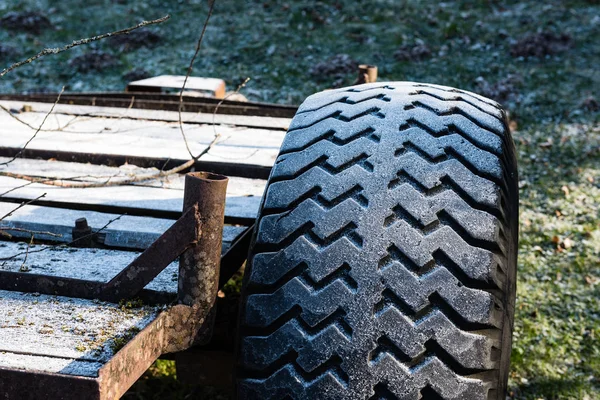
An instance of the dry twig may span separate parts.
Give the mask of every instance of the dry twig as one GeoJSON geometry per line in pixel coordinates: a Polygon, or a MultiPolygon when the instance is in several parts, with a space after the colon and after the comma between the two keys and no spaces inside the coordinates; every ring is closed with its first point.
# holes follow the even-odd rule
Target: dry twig
{"type": "MultiPolygon", "coordinates": [[[[86,188],[118,186],[158,179],[181,172],[193,166],[196,161],[203,156],[208,153],[217,142],[220,137],[215,128],[215,135],[213,139],[198,155],[194,156],[188,144],[183,127],[183,122],[181,116],[183,101],[183,92],[188,79],[191,74],[195,60],[200,50],[204,35],[214,8],[214,4],[216,0],[210,1],[209,11],[199,38],[197,42],[195,52],[190,62],[185,80],[180,91],[179,104],[179,126],[187,149],[191,159],[180,165],[168,170],[162,170],[158,172],[150,174],[138,175],[124,179],[110,181],[113,178],[109,178],[106,182],[70,182],[66,179],[60,179],[52,180],[4,171],[0,172],[0,176],[6,176],[19,179],[27,180],[33,183],[42,183],[48,185],[69,188],[86,188]]],[[[219,102],[215,108],[213,115],[213,126],[216,125],[215,121],[215,117],[220,106],[226,98],[238,92],[246,85],[250,78],[247,78],[233,93],[227,96],[219,102]]]]}
{"type": "Polygon", "coordinates": [[[46,196],[46,193],[43,193],[43,194],[34,199],[21,203],[21,204],[6,214],[4,216],[0,217],[0,221],[1,221],[10,216],[15,212],[21,208],[27,205],[31,204],[36,201],[46,196]]]}
{"type": "Polygon", "coordinates": [[[103,231],[107,228],[113,223],[121,218],[127,214],[122,214],[107,222],[104,226],[99,229],[72,241],[66,244],[51,245],[34,250],[29,251],[29,245],[25,252],[20,252],[10,256],[6,257],[0,258],[0,262],[1,261],[5,262],[3,264],[11,260],[23,255],[29,255],[27,254],[42,252],[47,250],[66,246],[70,246],[84,239],[98,234],[103,231]]]}
{"type": "MultiPolygon", "coordinates": [[[[0,109],[2,110],[12,118],[18,122],[28,127],[33,130],[35,130],[39,128],[37,128],[20,118],[15,115],[11,110],[4,106],[0,104],[0,109]]],[[[79,116],[75,116],[64,125],[57,128],[49,129],[39,129],[42,132],[55,132],[62,131],[66,128],[71,125],[77,120],[79,120],[79,116]]]]}
{"type": "Polygon", "coordinates": [[[8,161],[0,164],[0,166],[5,166],[11,163],[23,153],[29,144],[33,141],[40,131],[45,123],[47,119],[54,109],[60,100],[60,98],[64,91],[65,87],[63,86],[61,90],[51,108],[48,113],[44,117],[40,125],[35,132],[20,150],[8,161]]]}
{"type": "Polygon", "coordinates": [[[57,54],[78,46],[87,44],[104,39],[109,37],[127,34],[137,29],[147,26],[157,24],[164,22],[170,18],[170,14],[161,18],[149,21],[144,21],[134,26],[117,31],[107,33],[87,38],[76,40],[71,43],[59,48],[48,48],[44,49],[35,55],[21,61],[17,62],[6,68],[0,72],[0,78],[15,69],[32,62],[42,57],[52,54],[57,54]]]}
{"type": "Polygon", "coordinates": [[[5,232],[9,232],[7,231],[21,232],[28,233],[34,235],[45,235],[53,237],[58,237],[58,238],[62,237],[62,235],[48,231],[38,231],[21,228],[6,226],[0,226],[0,232],[2,232],[10,236],[12,236],[5,232]]]}
{"type": "Polygon", "coordinates": [[[34,235],[32,233],[30,240],[27,245],[27,247],[25,252],[25,256],[21,265],[19,269],[20,272],[28,272],[29,270],[29,268],[25,266],[28,257],[30,248],[33,244],[34,239],[34,235]]]}
{"type": "MultiPolygon", "coordinates": [[[[213,11],[216,0],[209,0],[209,9],[207,17],[205,20],[201,33],[197,42],[194,54],[190,61],[190,63],[181,89],[179,95],[179,102],[178,113],[179,125],[182,136],[187,150],[190,156],[194,161],[199,159],[203,155],[207,153],[204,151],[197,156],[194,156],[190,148],[186,137],[184,132],[182,119],[183,97],[184,90],[188,80],[192,72],[194,63],[197,56],[200,50],[207,27],[213,11]]],[[[216,138],[210,143],[209,148],[215,141],[216,143],[216,138]]]]}

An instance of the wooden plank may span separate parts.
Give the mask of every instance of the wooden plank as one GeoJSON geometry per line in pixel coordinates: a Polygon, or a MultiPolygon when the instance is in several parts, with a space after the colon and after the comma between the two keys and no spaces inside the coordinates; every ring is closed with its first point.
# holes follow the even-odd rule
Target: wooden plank
{"type": "Polygon", "coordinates": [[[190,91],[207,92],[216,98],[221,99],[225,96],[225,83],[223,79],[200,77],[188,77],[180,75],[161,75],[128,83],[126,90],[129,92],[134,91],[144,92],[159,91],[162,89],[176,89],[180,92],[185,82],[185,92],[188,96],[190,91]]]}
{"type": "MultiPolygon", "coordinates": [[[[93,231],[97,231],[111,221],[116,219],[119,215],[103,213],[29,205],[24,207],[0,222],[0,227],[10,227],[38,231],[50,232],[62,236],[58,237],[42,234],[35,234],[35,239],[64,243],[70,243],[72,239],[72,229],[77,218],[86,218],[93,231]]],[[[104,245],[108,246],[141,250],[145,249],[173,224],[174,220],[124,215],[104,229],[99,235],[104,245]]],[[[223,251],[226,251],[234,240],[246,229],[245,227],[225,225],[223,233],[223,251]]],[[[16,204],[0,202],[0,215],[4,215],[15,208],[16,204]]],[[[27,239],[32,235],[27,232],[13,231],[6,231],[14,237],[27,239]]]]}
{"type": "MultiPolygon", "coordinates": [[[[190,158],[177,123],[156,122],[143,120],[132,120],[125,118],[80,118],[73,120],[73,116],[58,114],[47,120],[43,129],[27,147],[32,150],[59,151],[68,151],[73,153],[100,154],[119,156],[171,159],[188,161],[190,158]]],[[[199,154],[214,140],[215,132],[221,135],[220,141],[201,159],[205,162],[229,164],[249,164],[271,167],[276,158],[285,133],[281,132],[220,126],[196,125],[187,124],[184,128],[192,154],[199,154]]],[[[3,148],[21,149],[33,134],[35,130],[0,111],[0,142],[3,148]]],[[[46,114],[35,112],[18,113],[19,118],[33,127],[39,126],[46,114]]],[[[132,110],[121,110],[122,116],[132,110]]]]}
{"type": "MultiPolygon", "coordinates": [[[[72,92],[61,95],[60,104],[101,106],[125,108],[175,111],[179,111],[179,98],[178,94],[152,93],[102,92],[72,92]]],[[[188,96],[184,94],[183,111],[195,113],[199,112],[213,114],[216,109],[219,114],[265,116],[287,118],[293,118],[298,108],[297,106],[247,101],[235,101],[230,99],[222,100],[206,97],[188,96]]],[[[54,103],[59,93],[37,93],[35,94],[0,94],[0,100],[6,100],[28,102],[54,103]]]]}
{"type": "MultiPolygon", "coordinates": [[[[63,179],[71,181],[112,182],[138,175],[148,175],[158,173],[158,168],[141,168],[131,164],[127,164],[117,167],[61,161],[17,158],[9,164],[0,168],[0,172],[7,172],[38,177],[63,179]]],[[[235,177],[229,177],[227,192],[228,196],[262,196],[266,184],[266,180],[235,177]]],[[[184,190],[184,174],[173,174],[163,178],[133,183],[128,185],[180,190],[184,190]]],[[[0,157],[0,164],[11,159],[5,157],[0,157]]]]}
{"type": "Polygon", "coordinates": [[[117,305],[103,302],[7,291],[0,291],[0,367],[22,368],[39,371],[93,377],[98,376],[98,369],[111,358],[121,345],[117,344],[118,338],[126,338],[131,334],[142,329],[155,318],[158,312],[158,307],[123,308],[117,305]]]}
{"type": "MultiPolygon", "coordinates": [[[[49,205],[55,204],[76,209],[88,209],[116,213],[127,213],[135,215],[165,216],[176,219],[181,213],[183,198],[184,179],[182,175],[173,175],[164,180],[147,182],[143,184],[149,186],[133,185],[92,188],[67,188],[48,185],[4,176],[0,176],[0,193],[8,192],[0,200],[16,202],[34,199],[43,193],[47,195],[40,204],[49,205]]],[[[103,176],[99,180],[106,181],[108,176],[125,176],[132,171],[150,171],[140,169],[120,168],[61,162],[47,162],[39,160],[23,160],[19,159],[8,165],[3,171],[37,176],[65,178],[88,175],[103,176]]],[[[255,179],[231,177],[228,185],[225,214],[228,221],[247,224],[252,223],[257,214],[266,181],[255,179]]],[[[0,162],[7,159],[0,157],[0,162]]]]}
{"type": "MultiPolygon", "coordinates": [[[[2,197],[6,201],[19,202],[34,199],[46,192],[46,197],[36,203],[42,205],[54,205],[64,208],[83,209],[122,214],[141,215],[165,217],[176,219],[180,217],[183,204],[183,191],[148,187],[128,186],[119,186],[103,188],[88,188],[82,189],[64,188],[35,183],[18,189],[2,197]]],[[[257,196],[243,196],[235,195],[226,197],[226,207],[225,211],[226,219],[232,223],[251,224],[257,216],[261,198],[257,196]]],[[[28,183],[27,181],[5,177],[0,177],[0,193],[28,183]]]]}
{"type": "MultiPolygon", "coordinates": [[[[130,109],[123,118],[123,108],[57,104],[54,111],[57,114],[134,119],[153,121],[162,121],[175,122],[179,120],[179,114],[173,111],[130,109]]],[[[212,124],[213,122],[217,124],[278,130],[287,130],[289,126],[291,119],[287,118],[263,117],[259,116],[238,116],[219,114],[215,115],[211,114],[182,112],[182,120],[187,123],[194,124],[212,124]]],[[[19,110],[26,104],[32,107],[35,112],[46,114],[51,108],[53,103],[42,103],[1,100],[0,102],[4,107],[19,110]]]]}
{"type": "MultiPolygon", "coordinates": [[[[38,356],[29,354],[23,354],[12,352],[0,353],[0,368],[5,368],[32,371],[41,371],[51,373],[58,373],[68,375],[72,375],[94,377],[98,375],[98,371],[103,365],[103,363],[92,361],[79,360],[71,358],[38,356]]],[[[0,338],[2,336],[0,331],[0,338]]]]}
{"type": "MultiPolygon", "coordinates": [[[[139,255],[140,252],[99,249],[61,247],[41,245],[32,245],[29,249],[25,266],[30,273],[102,282],[108,282],[139,255]],[[48,247],[46,251],[36,251],[48,247]]],[[[150,283],[144,288],[160,292],[177,293],[178,260],[175,260],[150,283]]],[[[26,251],[28,245],[24,242],[6,242],[0,241],[0,258],[7,258],[26,251]]],[[[2,262],[0,269],[6,271],[19,272],[25,260],[25,253],[17,257],[2,262]]]]}

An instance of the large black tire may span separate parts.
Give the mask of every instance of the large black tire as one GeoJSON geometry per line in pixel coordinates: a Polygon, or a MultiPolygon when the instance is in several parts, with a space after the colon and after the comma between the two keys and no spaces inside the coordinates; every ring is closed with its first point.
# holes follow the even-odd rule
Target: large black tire
{"type": "Polygon", "coordinates": [[[237,396],[243,399],[433,399],[504,400],[509,367],[514,302],[518,227],[518,199],[515,151],[504,113],[497,103],[472,93],[441,86],[401,82],[369,84],[324,92],[309,97],[301,106],[291,124],[270,177],[249,258],[242,295],[238,349],[237,396]]]}

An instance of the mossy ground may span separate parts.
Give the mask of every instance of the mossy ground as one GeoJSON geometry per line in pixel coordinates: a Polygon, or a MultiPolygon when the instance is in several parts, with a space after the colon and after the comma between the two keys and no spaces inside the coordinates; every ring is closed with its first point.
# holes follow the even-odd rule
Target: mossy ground
{"type": "MultiPolygon", "coordinates": [[[[336,85],[353,83],[354,73],[321,71],[315,65],[343,52],[358,62],[377,64],[381,80],[409,80],[436,83],[475,91],[502,101],[510,113],[519,160],[521,208],[521,225],[517,306],[509,397],[516,399],[600,399],[600,126],[599,122],[600,80],[600,5],[597,0],[503,1],[464,0],[443,2],[407,1],[229,1],[217,0],[215,12],[194,71],[196,75],[222,77],[231,90],[247,77],[252,79],[243,93],[251,100],[296,104],[312,93],[336,85]],[[527,52],[527,36],[544,32],[530,41],[538,56],[517,56],[527,52]],[[566,43],[551,44],[553,37],[567,36],[566,43]],[[393,56],[399,48],[405,53],[393,56]]],[[[0,25],[0,63],[6,65],[31,55],[43,47],[57,46],[78,38],[121,28],[170,13],[172,17],[167,23],[152,28],[151,47],[105,41],[45,59],[18,70],[0,80],[0,92],[58,91],[63,84],[71,91],[123,90],[127,73],[134,69],[143,74],[184,74],[207,10],[206,1],[149,1],[88,0],[83,7],[80,1],[25,0],[17,2],[0,2],[0,14],[12,11],[38,11],[47,16],[52,26],[38,33],[9,31],[0,25]],[[78,67],[85,59],[70,61],[93,50],[101,53],[107,67],[97,70],[78,67]]],[[[177,384],[172,362],[160,361],[132,389],[125,398],[218,398],[218,391],[197,391],[177,384]]]]}

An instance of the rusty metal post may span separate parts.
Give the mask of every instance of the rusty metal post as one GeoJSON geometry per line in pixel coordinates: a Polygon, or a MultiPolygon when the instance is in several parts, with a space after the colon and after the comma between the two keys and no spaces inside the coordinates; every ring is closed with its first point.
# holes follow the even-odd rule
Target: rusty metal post
{"type": "Polygon", "coordinates": [[[377,66],[363,64],[358,66],[358,71],[357,84],[370,83],[376,82],[377,80],[378,71],[377,66]]]}
{"type": "Polygon", "coordinates": [[[180,256],[178,288],[178,303],[192,307],[194,314],[207,315],[205,321],[196,321],[202,324],[194,340],[194,344],[202,344],[207,342],[211,336],[215,313],[213,309],[215,304],[218,290],[220,261],[221,256],[226,190],[228,178],[222,175],[204,172],[193,172],[185,175],[184,203],[183,207],[184,211],[197,204],[202,226],[202,234],[197,244],[188,249],[180,256]]]}

